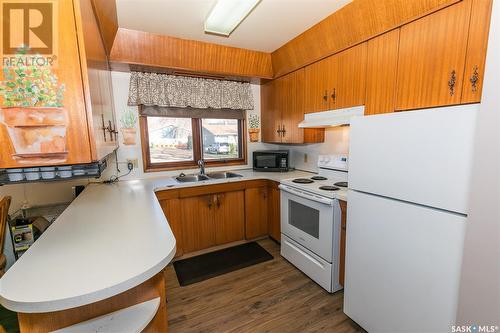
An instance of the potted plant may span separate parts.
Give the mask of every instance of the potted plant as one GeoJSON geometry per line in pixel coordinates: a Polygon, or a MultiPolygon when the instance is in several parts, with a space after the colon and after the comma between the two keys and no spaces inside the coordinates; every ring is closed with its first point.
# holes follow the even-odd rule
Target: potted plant
{"type": "Polygon", "coordinates": [[[40,66],[35,64],[25,65],[25,59],[26,49],[21,49],[16,55],[15,66],[3,66],[3,81],[0,81],[0,89],[2,121],[6,128],[15,151],[14,157],[22,163],[49,163],[64,162],[67,156],[66,145],[66,133],[68,122],[68,113],[63,107],[63,96],[65,88],[64,84],[59,84],[57,76],[52,73],[52,69],[47,65],[40,66]]]}
{"type": "Polygon", "coordinates": [[[123,137],[123,141],[124,145],[136,145],[136,129],[137,117],[135,113],[132,109],[128,108],[122,114],[120,120],[121,126],[121,130],[123,137]]]}
{"type": "Polygon", "coordinates": [[[249,127],[248,131],[250,136],[250,141],[253,142],[258,142],[259,138],[260,126],[260,120],[258,115],[256,114],[250,114],[249,117],[249,127]]]}

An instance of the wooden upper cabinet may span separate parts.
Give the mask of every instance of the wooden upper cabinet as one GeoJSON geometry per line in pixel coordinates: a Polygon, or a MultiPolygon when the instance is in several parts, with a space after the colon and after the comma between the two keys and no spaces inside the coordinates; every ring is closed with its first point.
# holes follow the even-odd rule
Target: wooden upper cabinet
{"type": "MultiPolygon", "coordinates": [[[[53,43],[52,54],[40,54],[49,66],[38,67],[55,80],[54,86],[48,84],[48,80],[39,80],[25,76],[21,76],[15,72],[16,67],[3,66],[3,70],[11,70],[13,76],[9,79],[0,72],[0,80],[18,88],[22,88],[33,79],[41,89],[48,88],[48,93],[55,98],[51,106],[43,102],[32,105],[32,100],[26,98],[27,106],[22,106],[11,97],[0,97],[0,168],[7,168],[65,164],[87,163],[91,161],[91,152],[87,127],[87,119],[80,67],[79,50],[76,35],[75,19],[72,0],[60,0],[52,3],[52,13],[55,25],[51,35],[53,43]],[[59,91],[61,99],[56,98],[59,91]]],[[[2,57],[14,57],[15,51],[2,50],[2,57]]],[[[20,67],[26,73],[31,72],[32,68],[28,67],[20,67]]],[[[0,6],[4,6],[4,1],[0,1],[0,6]]],[[[11,11],[9,15],[14,15],[15,11],[11,11]]],[[[22,45],[22,40],[16,48],[22,45]]]]}
{"type": "Polygon", "coordinates": [[[334,73],[330,70],[331,58],[326,59],[322,60],[305,67],[305,84],[304,109],[305,113],[310,113],[324,111],[329,109],[330,92],[328,91],[329,87],[329,82],[333,81],[332,77],[334,73]]]}
{"type": "Polygon", "coordinates": [[[281,111],[277,109],[276,97],[276,89],[277,81],[273,80],[261,85],[261,122],[262,131],[261,138],[263,142],[272,143],[281,143],[281,134],[280,130],[281,126],[281,111]]]}
{"type": "Polygon", "coordinates": [[[465,64],[471,4],[471,0],[465,0],[401,27],[399,52],[396,106],[396,110],[404,110],[458,104],[461,102],[461,95],[464,78],[463,72],[465,64]]]}
{"type": "Polygon", "coordinates": [[[252,239],[257,237],[266,236],[268,233],[268,202],[269,198],[267,186],[263,187],[247,188],[245,191],[245,239],[252,239]]]}
{"type": "Polygon", "coordinates": [[[335,63],[332,67],[336,72],[332,86],[333,91],[330,97],[330,109],[337,109],[363,105],[365,101],[366,81],[367,45],[367,44],[366,42],[350,48],[333,56],[335,63]]]}
{"type": "Polygon", "coordinates": [[[305,73],[304,69],[300,69],[263,85],[261,89],[261,99],[262,137],[262,142],[275,143],[312,143],[324,141],[324,129],[302,129],[298,128],[298,124],[304,119],[304,87],[305,73]]]}
{"type": "Polygon", "coordinates": [[[367,43],[363,43],[353,47],[310,65],[305,68],[305,84],[304,109],[305,113],[318,112],[354,106],[363,105],[365,97],[367,50],[367,43]]]}
{"type": "Polygon", "coordinates": [[[365,115],[370,115],[384,113],[394,112],[396,99],[397,69],[399,41],[399,37],[400,29],[395,29],[368,41],[368,51],[366,77],[365,115]]]}
{"type": "Polygon", "coordinates": [[[492,4],[492,0],[473,0],[471,14],[467,51],[465,70],[461,100],[461,103],[471,103],[480,102],[483,83],[485,62],[488,40],[492,4]]]}

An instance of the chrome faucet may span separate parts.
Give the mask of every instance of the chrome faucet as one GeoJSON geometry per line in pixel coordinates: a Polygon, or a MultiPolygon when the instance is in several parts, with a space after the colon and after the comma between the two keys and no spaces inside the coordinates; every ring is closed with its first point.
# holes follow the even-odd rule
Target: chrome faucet
{"type": "Polygon", "coordinates": [[[205,163],[203,159],[199,159],[201,160],[197,160],[199,161],[197,162],[200,169],[200,175],[205,175],[205,163]]]}

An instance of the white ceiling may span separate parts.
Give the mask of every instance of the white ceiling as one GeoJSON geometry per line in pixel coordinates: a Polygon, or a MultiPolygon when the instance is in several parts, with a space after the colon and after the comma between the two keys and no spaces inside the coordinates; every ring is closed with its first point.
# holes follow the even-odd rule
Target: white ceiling
{"type": "Polygon", "coordinates": [[[287,42],[351,1],[352,0],[262,0],[257,6],[235,31],[228,37],[215,36],[204,33],[204,21],[217,0],[117,0],[117,7],[119,27],[138,30],[184,38],[261,51],[272,52],[287,42]]]}

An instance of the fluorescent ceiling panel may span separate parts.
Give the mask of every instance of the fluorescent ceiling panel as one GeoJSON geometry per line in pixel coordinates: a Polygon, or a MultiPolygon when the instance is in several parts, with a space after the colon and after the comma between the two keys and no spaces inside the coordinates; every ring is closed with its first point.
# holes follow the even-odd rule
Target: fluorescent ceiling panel
{"type": "Polygon", "coordinates": [[[218,0],[216,4],[205,21],[205,32],[225,36],[229,36],[254,8],[261,0],[218,0]]]}

